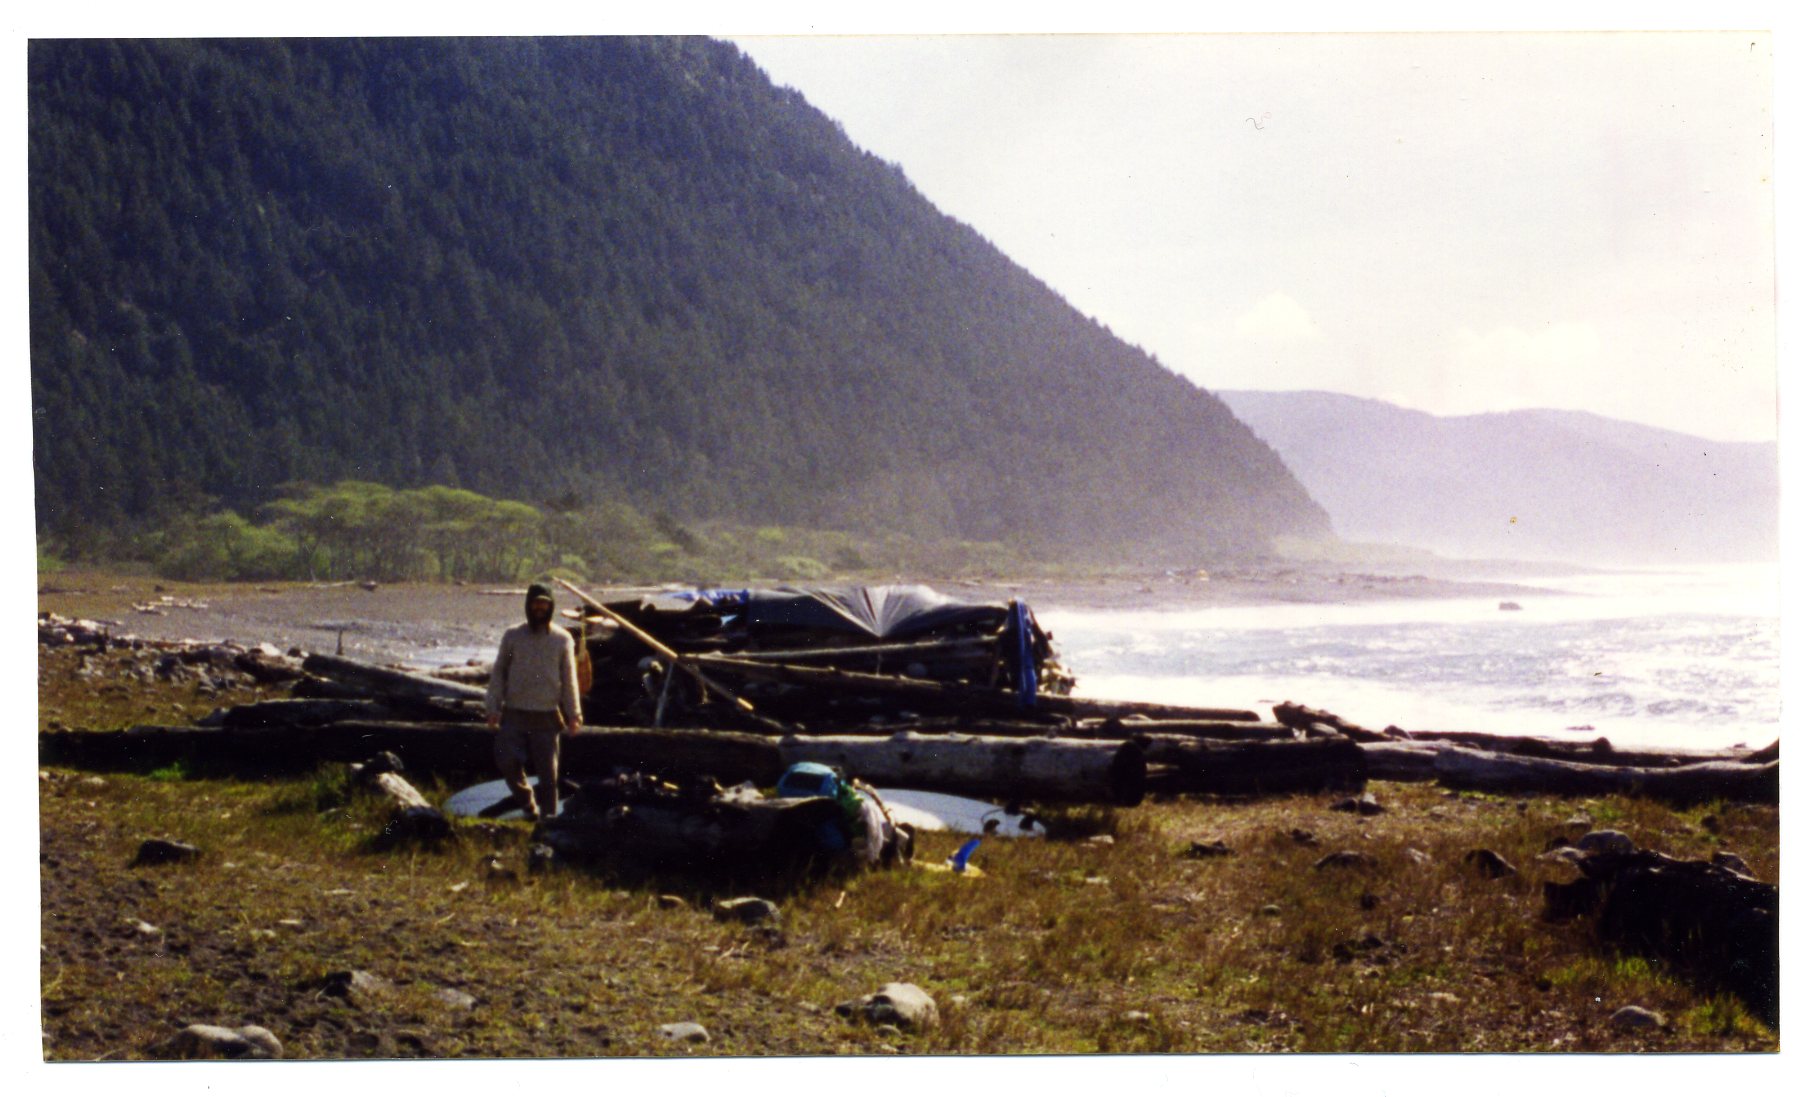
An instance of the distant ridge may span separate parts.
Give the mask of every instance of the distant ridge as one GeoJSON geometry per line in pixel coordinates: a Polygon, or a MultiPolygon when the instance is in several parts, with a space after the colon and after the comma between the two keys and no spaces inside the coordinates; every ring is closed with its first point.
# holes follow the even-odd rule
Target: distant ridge
{"type": "Polygon", "coordinates": [[[1328,536],[1328,519],[1275,456],[1215,398],[1112,335],[915,191],[899,169],[857,149],[797,92],[777,88],[731,44],[699,38],[30,41],[28,45],[30,328],[38,530],[77,552],[101,538],[218,505],[254,509],[287,481],[374,480],[404,488],[439,483],[564,508],[622,499],[659,514],[1011,542],[1038,556],[1189,560],[1266,552],[1277,535],[1328,536]]]}
{"type": "Polygon", "coordinates": [[[1576,411],[1541,410],[1440,417],[1380,401],[1326,392],[1223,391],[1218,394],[1280,456],[1330,514],[1337,534],[1351,540],[1390,542],[1475,557],[1645,563],[1776,560],[1779,504],[1776,445],[1720,442],[1576,411]]]}

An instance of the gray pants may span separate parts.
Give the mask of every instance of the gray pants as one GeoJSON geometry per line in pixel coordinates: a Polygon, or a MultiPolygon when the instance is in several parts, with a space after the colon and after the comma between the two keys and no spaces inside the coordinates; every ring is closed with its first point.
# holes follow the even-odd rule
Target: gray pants
{"type": "Polygon", "coordinates": [[[501,775],[528,815],[550,818],[554,816],[558,802],[559,748],[563,723],[558,711],[539,712],[507,708],[503,710],[499,728],[494,734],[494,760],[501,775]],[[537,777],[533,804],[525,766],[537,777]]]}

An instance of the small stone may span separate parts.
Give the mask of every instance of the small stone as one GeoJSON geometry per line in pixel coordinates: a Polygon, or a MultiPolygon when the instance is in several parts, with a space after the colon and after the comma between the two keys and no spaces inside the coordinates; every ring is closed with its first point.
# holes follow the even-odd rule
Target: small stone
{"type": "Polygon", "coordinates": [[[1113,835],[1105,834],[1099,834],[1090,836],[1084,840],[1085,844],[1100,846],[1112,846],[1116,843],[1113,835]]]}
{"type": "Polygon", "coordinates": [[[130,923],[137,934],[148,937],[155,937],[162,933],[160,928],[138,919],[129,919],[130,923]]]}
{"type": "Polygon", "coordinates": [[[192,1024],[185,1028],[169,1041],[153,1049],[153,1053],[180,1059],[224,1058],[229,1059],[269,1059],[282,1057],[281,1044],[269,1030],[253,1024],[235,1029],[212,1025],[192,1024]]]}
{"type": "Polygon", "coordinates": [[[1485,848],[1476,848],[1465,854],[1463,860],[1480,874],[1489,878],[1501,878],[1518,873],[1516,868],[1501,855],[1495,851],[1485,848]]]}
{"type": "Polygon", "coordinates": [[[680,896],[671,894],[665,894],[657,896],[657,904],[659,909],[679,909],[686,906],[686,900],[680,896]]]}
{"type": "Polygon", "coordinates": [[[1370,911],[1376,909],[1381,901],[1380,897],[1370,892],[1363,892],[1359,897],[1358,902],[1359,908],[1365,911],[1370,911]]]}
{"type": "Polygon", "coordinates": [[[166,839],[148,839],[141,843],[131,864],[135,866],[144,865],[159,865],[192,861],[199,857],[200,852],[197,847],[184,843],[166,839]]]}
{"type": "Polygon", "coordinates": [[[661,1025],[660,1033],[669,1040],[692,1043],[704,1043],[710,1040],[708,1032],[702,1025],[692,1022],[681,1022],[661,1025]]]}
{"type": "Polygon", "coordinates": [[[1331,810],[1365,816],[1375,816],[1385,813],[1386,809],[1379,804],[1373,793],[1366,793],[1359,797],[1347,797],[1330,804],[1331,810]]]}
{"type": "Polygon", "coordinates": [[[1432,859],[1430,854],[1414,847],[1408,847],[1405,852],[1408,858],[1414,862],[1421,865],[1425,865],[1430,863],[1432,859]]]}
{"type": "Polygon", "coordinates": [[[1363,853],[1352,850],[1344,850],[1325,855],[1314,864],[1314,869],[1321,870],[1328,868],[1348,868],[1357,867],[1367,864],[1370,859],[1363,853]]]}
{"type": "Polygon", "coordinates": [[[495,856],[488,859],[485,865],[486,878],[490,881],[497,882],[513,882],[517,880],[517,875],[515,871],[508,868],[500,858],[495,856]]]}
{"type": "Polygon", "coordinates": [[[86,776],[78,783],[86,788],[93,790],[107,787],[107,782],[102,778],[98,776],[86,776]]]}
{"type": "Polygon", "coordinates": [[[736,920],[751,925],[773,920],[779,917],[779,909],[773,902],[755,897],[741,897],[715,903],[713,909],[714,919],[721,921],[736,920]]]}
{"type": "Polygon", "coordinates": [[[1209,842],[1199,841],[1193,841],[1187,852],[1187,856],[1198,858],[1223,857],[1231,856],[1233,851],[1221,838],[1209,842]]]}
{"type": "Polygon", "coordinates": [[[876,1035],[880,1037],[898,1037],[902,1034],[901,1029],[892,1024],[883,1024],[876,1027],[876,1035]]]}
{"type": "Polygon", "coordinates": [[[1616,1027],[1636,1030],[1661,1028],[1664,1024],[1664,1018],[1658,1013],[1636,1005],[1627,1005],[1616,1011],[1610,1018],[1612,1024],[1616,1027]]]}
{"type": "Polygon", "coordinates": [[[1299,845],[1314,846],[1318,845],[1318,839],[1310,831],[1299,828],[1294,828],[1289,833],[1292,840],[1299,845]]]}
{"type": "Polygon", "coordinates": [[[532,845],[526,853],[526,865],[529,872],[537,874],[547,872],[554,866],[556,859],[556,852],[553,847],[546,844],[538,843],[532,845]]]}
{"type": "Polygon", "coordinates": [[[322,979],[322,993],[351,1000],[382,996],[392,989],[389,981],[362,970],[332,972],[322,979]]]}
{"type": "Polygon", "coordinates": [[[1631,853],[1636,851],[1636,845],[1630,837],[1618,830],[1609,829],[1589,832],[1574,842],[1575,847],[1589,854],[1608,853],[1631,853]]]}
{"type": "Polygon", "coordinates": [[[876,993],[867,997],[840,1004],[835,1010],[842,1016],[859,1018],[878,1025],[893,1025],[906,1030],[919,1029],[937,1024],[939,1015],[937,1004],[924,990],[911,983],[888,983],[876,993]]]}
{"type": "Polygon", "coordinates": [[[1729,851],[1721,851],[1714,854],[1711,859],[1712,863],[1740,875],[1756,879],[1757,875],[1739,854],[1729,851]]]}
{"type": "Polygon", "coordinates": [[[1590,817],[1584,814],[1579,813],[1572,816],[1564,822],[1564,826],[1571,828],[1587,828],[1592,827],[1593,821],[1590,817]]]}
{"type": "Polygon", "coordinates": [[[446,987],[437,987],[431,994],[437,1000],[451,1008],[462,1010],[472,1010],[476,1004],[476,998],[472,995],[454,988],[446,987]]]}
{"type": "Polygon", "coordinates": [[[1278,904],[1272,903],[1267,903],[1259,908],[1259,913],[1264,916],[1271,917],[1279,917],[1282,913],[1282,909],[1278,904]]]}

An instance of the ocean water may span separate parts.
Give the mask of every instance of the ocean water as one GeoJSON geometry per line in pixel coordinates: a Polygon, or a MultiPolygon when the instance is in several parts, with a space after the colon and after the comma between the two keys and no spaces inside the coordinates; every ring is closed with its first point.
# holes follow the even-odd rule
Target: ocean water
{"type": "Polygon", "coordinates": [[[1055,634],[1061,657],[1079,677],[1078,695],[1253,709],[1268,719],[1270,705],[1287,699],[1331,711],[1364,726],[1610,739],[1616,743],[1714,747],[1767,744],[1778,737],[1781,704],[1780,609],[1777,565],[1734,565],[1518,579],[1559,593],[1512,595],[1522,609],[1502,610],[1496,597],[1179,610],[1103,611],[1036,606],[1041,624],[1055,634]]]}

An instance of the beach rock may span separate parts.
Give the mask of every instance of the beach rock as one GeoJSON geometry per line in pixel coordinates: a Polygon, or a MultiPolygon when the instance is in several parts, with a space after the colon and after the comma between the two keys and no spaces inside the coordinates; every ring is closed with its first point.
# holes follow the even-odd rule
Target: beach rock
{"type": "Polygon", "coordinates": [[[503,883],[514,882],[518,879],[517,872],[507,867],[501,858],[497,856],[491,856],[484,864],[484,870],[487,881],[495,883],[503,883]]]}
{"type": "Polygon", "coordinates": [[[368,1000],[385,995],[393,988],[388,980],[362,970],[333,971],[321,980],[321,992],[327,995],[344,998],[351,1001],[368,1000]]]}
{"type": "Polygon", "coordinates": [[[147,839],[141,843],[131,865],[136,866],[146,865],[151,866],[193,861],[199,857],[200,851],[196,846],[168,839],[147,839]]]}
{"type": "Polygon", "coordinates": [[[680,909],[687,905],[686,900],[680,896],[671,894],[665,894],[657,896],[657,906],[661,909],[680,909]]]}
{"type": "Polygon", "coordinates": [[[1346,797],[1331,804],[1330,809],[1334,811],[1357,814],[1363,816],[1375,816],[1385,813],[1386,809],[1380,804],[1372,793],[1366,793],[1358,797],[1346,797]]]}
{"type": "Polygon", "coordinates": [[[889,983],[874,994],[837,1005],[836,1012],[841,1016],[863,1020],[876,1025],[893,1025],[905,1030],[921,1029],[938,1023],[939,1016],[937,1004],[924,990],[911,983],[889,983]]]}
{"type": "Polygon", "coordinates": [[[1371,863],[1372,859],[1365,854],[1355,850],[1344,850],[1325,855],[1314,864],[1313,869],[1322,870],[1328,868],[1347,868],[1360,867],[1371,863]]]}
{"type": "Polygon", "coordinates": [[[1289,833],[1291,840],[1297,844],[1307,846],[1315,846],[1319,844],[1315,835],[1309,831],[1301,828],[1293,828],[1289,833]]]}
{"type": "Polygon", "coordinates": [[[1626,1005],[1611,1015],[1610,1022],[1617,1028],[1636,1030],[1650,1030],[1662,1028],[1664,1024],[1664,1018],[1656,1012],[1637,1005],[1626,1005]]]}
{"type": "Polygon", "coordinates": [[[162,929],[137,918],[127,920],[137,934],[146,937],[156,937],[162,933],[162,929]]]}
{"type": "Polygon", "coordinates": [[[715,903],[713,909],[714,919],[721,921],[740,921],[747,925],[753,925],[773,920],[779,917],[779,909],[773,902],[755,897],[740,897],[715,903]]]}
{"type": "Polygon", "coordinates": [[[1711,856],[1712,863],[1744,876],[1757,879],[1757,875],[1739,854],[1729,851],[1720,851],[1711,856]]]}
{"type": "Polygon", "coordinates": [[[1606,829],[1587,833],[1573,843],[1576,848],[1590,854],[1609,853],[1634,853],[1637,848],[1633,840],[1621,831],[1606,829]]]}
{"type": "Polygon", "coordinates": [[[1282,915],[1282,909],[1278,904],[1272,903],[1263,904],[1259,909],[1259,913],[1263,916],[1270,917],[1278,917],[1282,915]]]}
{"type": "Polygon", "coordinates": [[[274,1059],[282,1056],[282,1044],[269,1030],[257,1025],[245,1025],[238,1029],[192,1023],[171,1039],[153,1048],[153,1053],[165,1057],[183,1059],[274,1059]]]}
{"type": "Polygon", "coordinates": [[[1365,911],[1370,911],[1376,909],[1381,901],[1380,897],[1370,892],[1363,892],[1358,899],[1359,908],[1365,911]]]}
{"type": "Polygon", "coordinates": [[[709,1041],[710,1035],[703,1026],[694,1022],[680,1022],[661,1025],[660,1031],[663,1036],[671,1041],[694,1043],[704,1043],[709,1041]]]}
{"type": "Polygon", "coordinates": [[[451,987],[436,987],[432,993],[432,997],[451,1008],[462,1010],[470,1010],[475,1007],[477,999],[472,995],[451,987]]]}
{"type": "Polygon", "coordinates": [[[1127,1022],[1135,1024],[1140,1024],[1150,1021],[1152,1016],[1149,1012],[1137,1010],[1129,1010],[1122,1015],[1122,1019],[1127,1022]]]}
{"type": "Polygon", "coordinates": [[[1097,834],[1084,839],[1085,844],[1100,846],[1112,846],[1116,843],[1113,835],[1103,834],[1097,834]]]}
{"type": "Polygon", "coordinates": [[[543,843],[532,844],[526,854],[526,866],[528,871],[533,874],[538,874],[546,872],[553,868],[558,857],[553,847],[543,843]]]}
{"type": "Polygon", "coordinates": [[[1496,879],[1517,874],[1516,868],[1499,853],[1487,848],[1476,848],[1466,853],[1463,859],[1464,863],[1483,876],[1496,879]]]}
{"type": "Polygon", "coordinates": [[[1193,841],[1187,851],[1186,856],[1196,858],[1225,857],[1233,855],[1232,849],[1220,838],[1209,842],[1199,841],[1193,841]]]}

